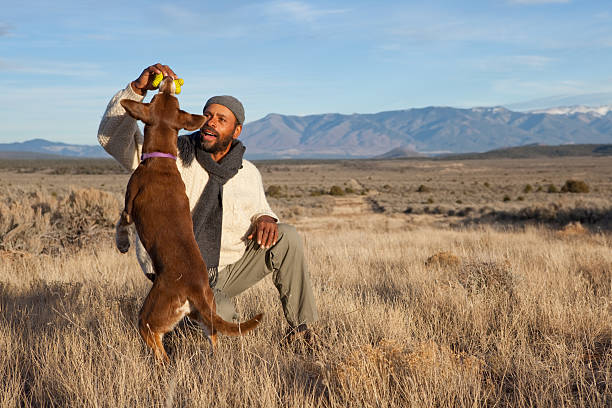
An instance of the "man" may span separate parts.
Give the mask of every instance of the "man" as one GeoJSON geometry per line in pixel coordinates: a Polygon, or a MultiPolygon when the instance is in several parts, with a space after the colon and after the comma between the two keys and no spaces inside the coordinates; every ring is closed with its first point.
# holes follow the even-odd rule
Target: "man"
{"type": "MultiPolygon", "coordinates": [[[[317,310],[300,238],[293,226],[280,223],[266,200],[260,173],[253,164],[242,158],[245,148],[238,139],[244,122],[244,108],[236,98],[229,96],[214,96],[204,106],[203,115],[208,119],[200,130],[192,134],[179,136],[177,166],[185,185],[193,220],[195,237],[208,268],[209,280],[214,292],[218,315],[229,321],[238,318],[231,299],[271,273],[273,281],[279,293],[285,317],[289,325],[286,341],[290,342],[298,338],[312,344],[313,334],[308,324],[317,319],[317,310]]],[[[137,121],[127,114],[119,102],[123,99],[142,101],[148,90],[153,90],[152,82],[156,74],[178,78],[170,67],[158,63],[144,69],[139,77],[112,98],[101,121],[98,132],[98,139],[103,148],[126,168],[133,171],[139,164],[143,140],[143,136],[137,125],[137,121]]],[[[137,257],[146,276],[154,280],[154,272],[149,258],[140,242],[136,240],[137,257]]]]}

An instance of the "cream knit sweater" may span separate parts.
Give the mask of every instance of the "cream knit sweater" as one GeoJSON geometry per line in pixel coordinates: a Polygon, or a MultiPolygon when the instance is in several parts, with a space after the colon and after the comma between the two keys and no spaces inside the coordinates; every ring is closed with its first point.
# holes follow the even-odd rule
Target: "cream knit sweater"
{"type": "MultiPolygon", "coordinates": [[[[235,262],[242,256],[246,247],[246,238],[255,220],[263,215],[268,215],[278,220],[278,218],[267,202],[260,173],[251,162],[243,159],[243,167],[223,186],[223,201],[222,230],[219,269],[235,262]]],[[[144,97],[134,92],[129,83],[126,88],[115,94],[109,103],[99,126],[98,141],[105,150],[127,169],[133,171],[139,164],[143,140],[143,136],[135,119],[127,114],[119,102],[123,99],[142,101],[144,97]]],[[[191,212],[193,210],[209,178],[207,173],[195,159],[188,167],[178,157],[177,162],[178,169],[185,184],[191,212]]],[[[136,238],[136,246],[138,258],[145,273],[153,273],[150,261],[140,242],[136,238]]]]}

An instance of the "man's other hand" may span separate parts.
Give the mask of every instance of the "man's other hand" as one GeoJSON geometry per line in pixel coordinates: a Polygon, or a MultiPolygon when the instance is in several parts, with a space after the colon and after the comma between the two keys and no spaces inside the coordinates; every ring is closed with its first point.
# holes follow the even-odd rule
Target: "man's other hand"
{"type": "Polygon", "coordinates": [[[132,89],[140,95],[144,95],[147,90],[151,90],[155,89],[152,84],[156,74],[162,73],[164,77],[170,76],[174,79],[178,78],[177,76],[169,66],[158,63],[145,68],[142,72],[138,78],[131,83],[132,89]]]}
{"type": "Polygon", "coordinates": [[[264,249],[268,249],[275,244],[278,238],[278,228],[276,220],[272,217],[265,215],[258,217],[255,223],[254,228],[252,232],[247,238],[250,239],[256,240],[259,245],[264,249]]]}

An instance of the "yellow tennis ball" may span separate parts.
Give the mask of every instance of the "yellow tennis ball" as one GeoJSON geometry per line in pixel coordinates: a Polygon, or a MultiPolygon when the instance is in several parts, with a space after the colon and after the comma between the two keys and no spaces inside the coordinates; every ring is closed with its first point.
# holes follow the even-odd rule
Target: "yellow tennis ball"
{"type": "Polygon", "coordinates": [[[163,74],[161,73],[157,73],[152,83],[152,86],[156,88],[158,87],[161,82],[163,78],[163,74]]]}
{"type": "Polygon", "coordinates": [[[184,84],[184,80],[181,78],[174,80],[175,86],[175,92],[176,94],[180,94],[181,90],[181,86],[184,84]]]}

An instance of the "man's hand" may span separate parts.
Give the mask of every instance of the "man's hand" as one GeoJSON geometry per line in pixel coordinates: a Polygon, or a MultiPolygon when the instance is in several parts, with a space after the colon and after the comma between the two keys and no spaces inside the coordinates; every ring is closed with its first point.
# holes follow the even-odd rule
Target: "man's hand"
{"type": "Polygon", "coordinates": [[[264,249],[268,249],[275,244],[278,238],[278,227],[275,219],[272,217],[266,215],[262,215],[256,220],[253,231],[248,237],[248,239],[256,239],[258,244],[264,249]]]}
{"type": "Polygon", "coordinates": [[[151,90],[156,89],[151,85],[154,79],[156,74],[162,73],[165,77],[169,76],[175,79],[179,78],[177,76],[169,66],[158,63],[145,68],[142,72],[138,78],[131,83],[132,89],[140,95],[144,95],[147,90],[151,90]]]}

